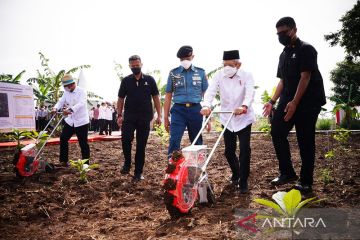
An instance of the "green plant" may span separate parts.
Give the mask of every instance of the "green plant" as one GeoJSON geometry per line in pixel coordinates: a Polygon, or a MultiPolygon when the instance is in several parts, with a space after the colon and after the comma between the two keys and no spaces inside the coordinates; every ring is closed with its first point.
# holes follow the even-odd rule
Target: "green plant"
{"type": "Polygon", "coordinates": [[[331,150],[330,150],[325,154],[325,158],[327,159],[331,159],[335,157],[335,150],[333,149],[331,150]]]}
{"type": "Polygon", "coordinates": [[[350,136],[351,132],[349,130],[342,128],[338,128],[340,129],[336,129],[335,134],[334,133],[333,138],[341,144],[344,145],[348,143],[350,136]]]}
{"type": "Polygon", "coordinates": [[[328,168],[325,168],[321,170],[321,176],[322,180],[325,185],[329,183],[334,181],[334,178],[330,175],[332,175],[332,171],[328,168]]]}
{"type": "Polygon", "coordinates": [[[316,125],[316,129],[319,130],[330,130],[333,124],[333,120],[331,119],[318,119],[316,125]]]}
{"type": "Polygon", "coordinates": [[[114,70],[115,70],[119,80],[120,80],[120,82],[123,80],[124,76],[123,71],[122,73],[123,69],[122,65],[118,63],[115,61],[114,62],[114,66],[115,64],[114,70]]]}
{"type": "MultiPolygon", "coordinates": [[[[316,200],[316,197],[309,198],[302,201],[301,192],[295,189],[293,189],[288,192],[284,192],[280,191],[272,195],[272,197],[275,202],[265,199],[258,198],[253,200],[255,202],[264,206],[269,207],[274,210],[278,214],[280,218],[283,218],[288,221],[297,217],[297,215],[300,211],[302,209],[306,207],[310,204],[314,204],[325,199],[316,200]]],[[[265,218],[274,218],[274,216],[257,215],[256,218],[260,219],[265,218]]],[[[294,232],[293,226],[294,225],[290,224],[292,236],[294,232]]],[[[275,231],[280,229],[272,229],[275,231]]]]}
{"type": "Polygon", "coordinates": [[[35,131],[32,131],[31,134],[30,138],[34,140],[37,140],[36,145],[36,147],[38,150],[42,148],[42,147],[45,143],[49,136],[49,134],[47,132],[43,131],[39,132],[39,133],[35,131]]]}
{"type": "Polygon", "coordinates": [[[6,135],[8,139],[9,139],[13,141],[17,142],[17,143],[16,149],[20,149],[24,146],[21,143],[21,139],[26,138],[32,138],[34,133],[33,131],[24,130],[14,129],[13,128],[12,132],[11,132],[6,135]]]}
{"type": "Polygon", "coordinates": [[[262,103],[264,104],[270,101],[271,100],[271,96],[269,94],[267,90],[264,90],[263,94],[261,96],[262,103]]]}
{"type": "Polygon", "coordinates": [[[166,130],[164,125],[163,124],[159,125],[155,124],[154,127],[156,137],[157,135],[160,139],[160,141],[162,145],[166,145],[169,139],[169,134],[166,130]]]}
{"type": "Polygon", "coordinates": [[[72,167],[76,169],[77,169],[80,174],[79,180],[82,182],[86,182],[88,181],[87,174],[90,170],[94,169],[99,168],[99,164],[97,164],[95,163],[90,165],[86,163],[89,160],[87,159],[82,159],[84,160],[79,159],[77,160],[71,160],[69,161],[71,166],[72,167]]]}
{"type": "Polygon", "coordinates": [[[314,200],[317,198],[315,197],[309,198],[302,201],[301,202],[302,199],[300,191],[295,189],[293,189],[288,192],[284,192],[280,191],[274,194],[272,197],[275,201],[275,202],[268,200],[259,198],[252,200],[257,203],[271,208],[274,210],[281,216],[292,218],[296,217],[296,216],[300,210],[309,204],[312,203],[312,204],[321,201],[325,199],[318,200],[314,200]]]}
{"type": "MultiPolygon", "coordinates": [[[[340,128],[348,128],[348,126],[350,126],[349,129],[354,130],[360,130],[360,121],[358,116],[356,120],[355,118],[349,120],[348,122],[345,117],[344,119],[343,119],[340,124],[340,128]]],[[[358,112],[357,115],[359,114],[358,112]]]]}
{"type": "Polygon", "coordinates": [[[12,76],[14,75],[8,74],[0,74],[0,82],[12,83],[16,84],[20,84],[20,79],[25,72],[25,70],[23,70],[23,71],[19,73],[19,74],[14,77],[12,76]]]}
{"type": "Polygon", "coordinates": [[[213,116],[211,120],[210,119],[211,123],[212,128],[211,126],[211,128],[216,132],[221,132],[223,129],[222,125],[220,121],[219,115],[215,116],[213,116]]]}
{"type": "Polygon", "coordinates": [[[68,71],[64,70],[61,70],[57,73],[52,70],[49,66],[49,59],[46,58],[45,55],[39,52],[41,63],[42,68],[43,66],[43,74],[37,69],[37,77],[28,79],[27,82],[29,85],[33,86],[34,90],[34,94],[39,104],[42,102],[46,102],[54,104],[58,101],[61,96],[61,80],[64,74],[72,74],[82,69],[90,68],[90,65],[83,65],[76,67],[72,68],[68,71]]]}
{"type": "Polygon", "coordinates": [[[268,118],[260,117],[258,117],[256,122],[254,126],[252,127],[258,131],[264,132],[270,134],[271,128],[271,124],[269,123],[268,118]]]}

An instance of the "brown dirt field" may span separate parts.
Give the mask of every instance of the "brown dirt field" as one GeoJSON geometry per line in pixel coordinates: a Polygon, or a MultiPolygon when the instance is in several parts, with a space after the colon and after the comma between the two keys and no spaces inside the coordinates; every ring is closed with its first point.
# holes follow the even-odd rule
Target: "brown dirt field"
{"type": "MultiPolygon", "coordinates": [[[[47,146],[42,156],[57,165],[55,173],[41,173],[22,180],[15,177],[12,163],[13,149],[0,149],[0,239],[80,239],[84,240],[99,239],[238,239],[249,238],[246,230],[237,228],[237,218],[233,215],[237,208],[254,210],[263,208],[251,200],[258,197],[270,199],[273,194],[280,190],[291,190],[292,184],[277,188],[270,186],[269,182],[278,175],[278,166],[270,136],[264,135],[252,135],[251,177],[249,181],[250,193],[243,196],[227,187],[230,170],[223,154],[225,146],[221,143],[210,162],[207,171],[216,195],[216,203],[212,206],[195,205],[190,214],[174,220],[170,218],[163,202],[162,183],[166,166],[166,149],[152,133],[148,143],[144,172],[145,180],[136,184],[131,182],[132,175],[121,175],[120,170],[123,160],[120,141],[90,143],[92,158],[92,162],[100,163],[100,168],[89,173],[89,182],[85,184],[77,183],[78,173],[73,169],[57,166],[59,153],[59,146],[47,146]]],[[[360,201],[360,140],[360,135],[353,134],[345,150],[336,156],[334,161],[323,158],[326,151],[338,145],[329,135],[318,134],[316,138],[317,147],[314,192],[317,197],[332,199],[321,202],[321,207],[330,208],[358,208],[360,201]],[[321,169],[330,168],[335,181],[323,184],[321,169]]],[[[289,135],[295,168],[299,174],[300,159],[295,135],[289,135]]],[[[78,144],[70,144],[70,158],[77,159],[80,155],[78,144]]],[[[205,143],[215,143],[216,133],[204,134],[205,143]]]]}

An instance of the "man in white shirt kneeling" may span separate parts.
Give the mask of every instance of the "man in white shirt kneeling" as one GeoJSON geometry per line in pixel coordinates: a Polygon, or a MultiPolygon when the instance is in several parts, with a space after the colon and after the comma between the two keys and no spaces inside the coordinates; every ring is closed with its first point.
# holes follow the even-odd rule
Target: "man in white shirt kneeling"
{"type": "MultiPolygon", "coordinates": [[[[241,63],[238,49],[230,51],[224,51],[223,60],[224,68],[216,73],[211,81],[209,81],[209,86],[204,96],[204,104],[200,114],[207,116],[211,113],[211,105],[214,98],[219,91],[220,97],[221,111],[232,111],[235,115],[229,123],[224,133],[225,151],[225,155],[232,172],[231,182],[233,186],[240,187],[240,193],[248,193],[248,178],[250,171],[250,159],[251,151],[250,144],[251,126],[255,121],[255,115],[251,105],[254,97],[254,81],[251,74],[240,69],[241,63]],[[240,144],[240,154],[238,158],[236,155],[236,147],[238,137],[240,144]]],[[[223,126],[230,117],[230,113],[222,113],[220,116],[220,121],[223,126]]]]}

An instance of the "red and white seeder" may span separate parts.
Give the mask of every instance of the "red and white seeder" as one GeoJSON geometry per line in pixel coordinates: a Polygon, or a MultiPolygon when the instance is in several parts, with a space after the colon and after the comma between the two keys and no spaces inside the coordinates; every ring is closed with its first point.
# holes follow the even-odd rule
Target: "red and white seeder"
{"type": "Polygon", "coordinates": [[[199,203],[215,203],[215,198],[214,193],[208,178],[206,171],[209,162],[225,131],[227,126],[233,117],[234,113],[230,111],[213,111],[203,124],[201,129],[195,139],[190,146],[183,148],[182,151],[174,151],[169,161],[166,172],[163,188],[165,189],[164,200],[166,207],[171,217],[178,217],[189,212],[193,207],[196,201],[199,200],[199,203]],[[208,123],[213,113],[227,114],[231,114],[231,116],[226,123],[217,140],[213,147],[208,149],[207,145],[195,145],[196,142],[208,123]],[[210,153],[207,152],[211,149],[210,153]]]}

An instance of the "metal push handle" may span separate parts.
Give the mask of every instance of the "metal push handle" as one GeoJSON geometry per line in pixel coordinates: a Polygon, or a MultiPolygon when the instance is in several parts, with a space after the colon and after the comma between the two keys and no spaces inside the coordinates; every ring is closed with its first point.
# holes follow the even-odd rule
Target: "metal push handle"
{"type": "MultiPolygon", "coordinates": [[[[38,159],[37,158],[40,154],[47,143],[57,128],[63,120],[65,116],[63,114],[60,120],[59,120],[51,132],[48,137],[39,150],[38,150],[36,155],[34,159],[38,159]]],[[[48,127],[53,119],[54,119],[57,114],[62,114],[62,112],[56,112],[49,121],[44,130],[40,132],[37,139],[36,138],[36,143],[37,145],[38,141],[42,134],[41,133],[45,131],[48,127]]]]}
{"type": "Polygon", "coordinates": [[[219,136],[207,158],[202,167],[202,171],[204,172],[211,158],[223,135],[227,127],[231,120],[234,115],[234,112],[232,111],[212,111],[211,113],[206,120],[203,125],[196,137],[191,146],[195,145],[196,142],[200,136],[202,132],[203,131],[210,120],[211,116],[215,113],[220,113],[218,114],[224,113],[231,114],[231,115],[224,126],[224,127],[219,136]]]}

